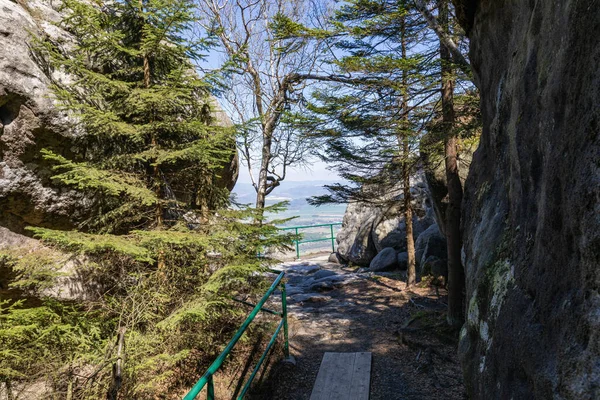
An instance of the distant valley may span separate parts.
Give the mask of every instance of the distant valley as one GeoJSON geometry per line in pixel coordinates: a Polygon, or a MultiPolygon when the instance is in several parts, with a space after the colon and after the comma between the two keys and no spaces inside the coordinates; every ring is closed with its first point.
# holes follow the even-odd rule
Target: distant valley
{"type": "MultiPolygon", "coordinates": [[[[311,225],[317,224],[336,223],[341,222],[346,208],[346,204],[330,204],[317,207],[312,206],[307,202],[307,198],[314,196],[326,194],[327,192],[323,185],[332,184],[332,181],[317,180],[313,181],[285,181],[278,187],[267,198],[267,203],[272,204],[282,201],[289,201],[289,208],[284,212],[273,217],[276,218],[286,218],[295,216],[295,219],[282,225],[284,226],[311,225]]],[[[254,204],[256,193],[251,183],[243,182],[238,182],[232,192],[235,197],[236,202],[243,204],[254,204]]]]}

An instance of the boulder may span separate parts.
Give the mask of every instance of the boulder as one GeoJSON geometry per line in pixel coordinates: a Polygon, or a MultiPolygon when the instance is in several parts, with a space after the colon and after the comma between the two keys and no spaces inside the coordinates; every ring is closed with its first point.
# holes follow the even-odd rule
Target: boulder
{"type": "Polygon", "coordinates": [[[446,241],[439,229],[437,224],[433,223],[430,227],[420,234],[415,243],[415,256],[417,264],[422,269],[426,259],[431,256],[434,256],[441,259],[447,259],[447,254],[446,241]]]}
{"type": "MultiPolygon", "coordinates": [[[[368,266],[373,258],[386,247],[391,247],[398,251],[406,251],[406,226],[402,209],[403,201],[402,185],[396,184],[391,187],[375,189],[368,187],[363,188],[364,192],[368,190],[373,193],[374,201],[367,203],[357,201],[349,203],[345,213],[342,226],[337,235],[336,240],[338,244],[338,255],[344,260],[360,266],[368,266]]],[[[413,235],[415,239],[434,222],[433,211],[422,172],[412,177],[411,186],[413,214],[413,235]]]]}
{"type": "Polygon", "coordinates": [[[340,264],[344,263],[343,262],[342,258],[340,256],[337,252],[334,252],[329,255],[328,260],[329,263],[340,264]]]}
{"type": "Polygon", "coordinates": [[[32,56],[30,49],[31,33],[43,33],[54,39],[64,38],[67,34],[51,24],[60,21],[61,17],[57,10],[59,6],[53,7],[50,1],[32,0],[24,7],[24,3],[0,0],[0,81],[0,225],[22,234],[24,225],[43,225],[61,228],[72,227],[72,220],[82,216],[83,208],[89,204],[74,191],[53,188],[49,180],[51,171],[43,166],[38,151],[43,147],[56,147],[68,152],[77,133],[69,128],[72,124],[64,113],[59,112],[51,96],[48,79],[32,56]]]}
{"type": "MultiPolygon", "coordinates": [[[[447,259],[441,259],[437,258],[437,259],[430,263],[430,267],[431,275],[435,277],[442,277],[447,278],[448,274],[448,264],[447,259]]],[[[432,256],[430,257],[434,257],[436,256],[432,256]]]]}
{"type": "MultiPolygon", "coordinates": [[[[399,251],[404,251],[407,249],[406,240],[406,225],[402,209],[403,200],[403,196],[400,196],[393,206],[388,208],[381,216],[379,220],[374,223],[372,234],[374,246],[378,252],[387,247],[392,247],[399,251]]],[[[435,221],[432,207],[428,197],[428,193],[425,189],[421,189],[412,204],[414,214],[412,222],[413,226],[413,238],[414,240],[435,221]]]]}
{"type": "Polygon", "coordinates": [[[408,253],[406,252],[401,252],[397,254],[397,259],[398,267],[399,269],[404,271],[408,269],[408,253]]]}
{"type": "Polygon", "coordinates": [[[483,130],[480,146],[476,152],[465,188],[463,219],[467,305],[467,320],[460,335],[459,350],[469,397],[473,399],[600,399],[600,68],[600,28],[597,1],[538,1],[514,0],[510,2],[455,0],[463,25],[470,37],[470,60],[481,95],[483,130]]]}
{"type": "Polygon", "coordinates": [[[50,297],[61,300],[98,300],[99,293],[103,293],[102,288],[94,278],[94,267],[89,265],[88,261],[84,256],[69,254],[46,246],[40,241],[11,231],[4,227],[0,227],[0,291],[4,297],[15,299],[42,297],[50,297]],[[15,288],[10,286],[16,276],[11,264],[11,259],[22,259],[31,258],[32,262],[25,264],[36,268],[37,276],[41,277],[45,273],[49,274],[43,286],[35,291],[27,289],[15,288]]]}
{"type": "Polygon", "coordinates": [[[334,271],[323,269],[314,273],[312,276],[315,280],[318,280],[322,278],[329,277],[335,275],[337,275],[334,271]]]}
{"type": "Polygon", "coordinates": [[[447,277],[448,273],[447,264],[447,259],[438,257],[434,255],[429,255],[422,263],[420,269],[420,275],[431,275],[435,277],[447,277]]]}
{"type": "Polygon", "coordinates": [[[376,272],[390,270],[398,267],[397,253],[394,248],[389,247],[385,248],[380,252],[377,255],[370,263],[368,271],[372,272],[376,272]]]}
{"type": "Polygon", "coordinates": [[[336,235],[337,249],[337,254],[345,261],[361,266],[367,266],[377,253],[371,234],[376,217],[367,205],[357,202],[350,202],[347,207],[343,220],[342,226],[336,235]]]}

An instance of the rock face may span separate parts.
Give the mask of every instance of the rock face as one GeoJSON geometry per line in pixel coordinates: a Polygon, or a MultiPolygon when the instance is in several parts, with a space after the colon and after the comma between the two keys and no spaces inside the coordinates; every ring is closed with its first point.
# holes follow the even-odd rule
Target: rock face
{"type": "Polygon", "coordinates": [[[401,252],[397,254],[397,258],[398,268],[399,270],[406,271],[408,268],[408,252],[401,252]]]}
{"type": "Polygon", "coordinates": [[[377,217],[369,205],[357,202],[349,204],[343,218],[342,227],[338,232],[336,236],[337,248],[337,255],[344,261],[348,261],[361,266],[367,266],[377,253],[371,233],[377,217]]]}
{"type": "MultiPolygon", "coordinates": [[[[30,0],[26,2],[15,2],[8,0],[0,0],[0,224],[16,232],[23,232],[24,226],[31,225],[58,228],[69,228],[77,221],[84,217],[90,201],[73,191],[53,186],[49,178],[52,173],[39,156],[39,150],[46,147],[64,155],[74,151],[73,140],[77,133],[72,128],[71,122],[64,113],[59,112],[52,99],[48,80],[30,51],[31,31],[55,38],[68,38],[68,34],[51,23],[60,21],[61,15],[57,12],[61,2],[46,0],[30,0]]],[[[220,174],[222,186],[232,188],[237,178],[238,162],[236,154],[220,174]]],[[[218,107],[213,107],[215,124],[226,125],[232,124],[218,107]]]]}
{"type": "Polygon", "coordinates": [[[465,263],[467,282],[468,320],[461,333],[459,349],[465,374],[465,382],[473,399],[600,399],[600,73],[600,19],[597,1],[527,1],[455,0],[471,40],[471,59],[482,98],[483,134],[467,181],[463,217],[465,263]]]}
{"type": "Polygon", "coordinates": [[[29,52],[30,32],[43,32],[53,37],[66,35],[50,23],[60,20],[60,14],[47,3],[32,1],[26,8],[15,2],[0,0],[0,114],[0,224],[16,231],[22,231],[22,227],[27,224],[55,226],[59,228],[70,226],[71,216],[78,217],[78,205],[83,199],[78,198],[74,192],[52,188],[48,181],[49,171],[44,169],[36,158],[41,148],[50,145],[67,149],[72,138],[67,117],[58,113],[51,99],[46,77],[29,52]]]}
{"type": "MultiPolygon", "coordinates": [[[[398,185],[384,193],[377,204],[354,202],[349,203],[343,219],[343,225],[336,237],[338,248],[337,252],[341,259],[360,266],[368,266],[375,256],[384,248],[391,247],[398,252],[406,251],[406,228],[402,208],[402,188],[398,185]]],[[[415,239],[434,222],[432,209],[423,175],[419,174],[415,176],[412,182],[411,193],[413,197],[413,234],[415,239]]]]}

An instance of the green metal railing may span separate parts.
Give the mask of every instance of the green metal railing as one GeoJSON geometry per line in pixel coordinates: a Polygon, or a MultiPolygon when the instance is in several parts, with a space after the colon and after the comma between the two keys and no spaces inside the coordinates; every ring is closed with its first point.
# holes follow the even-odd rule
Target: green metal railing
{"type": "Polygon", "coordinates": [[[297,239],[294,240],[296,252],[296,257],[300,259],[300,244],[316,242],[325,241],[331,240],[332,252],[335,252],[335,238],[334,234],[333,227],[337,225],[342,225],[342,223],[333,223],[329,224],[322,224],[303,226],[299,226],[279,228],[282,230],[294,230],[296,235],[297,239]],[[300,240],[299,235],[299,231],[303,229],[316,228],[319,227],[330,227],[330,236],[325,238],[312,239],[308,240],[300,240]]]}
{"type": "MultiPolygon", "coordinates": [[[[186,395],[183,400],[194,400],[206,385],[207,389],[207,400],[214,400],[214,391],[213,376],[219,369],[238,341],[244,333],[257,314],[261,311],[281,316],[281,321],[278,325],[265,350],[240,393],[237,399],[242,400],[249,389],[252,382],[262,365],[267,355],[274,344],[279,333],[283,328],[284,342],[284,357],[289,358],[288,328],[287,317],[287,308],[285,284],[282,280],[286,272],[281,272],[270,287],[265,294],[251,312],[225,348],[200,379],[186,395]],[[278,312],[263,308],[263,306],[279,285],[281,292],[282,311],[278,312]]],[[[243,301],[242,302],[249,305],[254,305],[243,301]]]]}

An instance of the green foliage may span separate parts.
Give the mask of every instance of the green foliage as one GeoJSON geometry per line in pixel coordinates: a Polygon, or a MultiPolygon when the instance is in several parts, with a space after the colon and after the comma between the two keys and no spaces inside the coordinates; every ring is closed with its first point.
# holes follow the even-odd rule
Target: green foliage
{"type": "Polygon", "coordinates": [[[96,200],[93,206],[95,212],[85,226],[93,228],[93,222],[102,215],[104,231],[123,232],[130,226],[150,226],[156,224],[181,201],[188,204],[199,197],[210,197],[211,202],[200,207],[211,208],[223,203],[223,195],[215,185],[219,173],[233,156],[235,139],[233,129],[210,126],[209,86],[194,73],[193,63],[207,42],[189,40],[186,32],[194,21],[192,3],[187,0],[149,0],[141,2],[117,2],[100,7],[96,4],[69,0],[64,3],[66,18],[61,24],[75,35],[75,43],[37,41],[36,50],[51,70],[60,70],[68,74],[71,83],[54,80],[54,92],[63,107],[74,115],[80,133],[76,145],[81,150],[69,158],[49,148],[42,152],[44,159],[55,166],[55,180],[82,191],[96,200]],[[173,193],[181,193],[181,200],[175,199],[173,193]]]}
{"type": "Polygon", "coordinates": [[[46,149],[42,149],[41,153],[44,159],[54,162],[53,170],[62,172],[52,177],[64,184],[85,191],[101,191],[103,196],[109,196],[118,198],[122,196],[126,196],[133,201],[137,201],[143,205],[150,206],[157,203],[158,200],[154,192],[145,187],[138,177],[132,174],[113,172],[96,168],[88,163],[76,163],[65,158],[46,149]]]}
{"type": "Polygon", "coordinates": [[[10,270],[13,274],[9,287],[18,289],[34,294],[54,286],[57,279],[64,275],[60,270],[59,264],[66,261],[65,257],[50,249],[37,249],[37,250],[13,248],[14,249],[5,249],[0,251],[0,263],[6,270],[10,270]]]}
{"type": "Polygon", "coordinates": [[[332,36],[332,32],[323,29],[309,28],[293,20],[288,16],[282,13],[277,13],[273,18],[270,25],[275,34],[274,38],[280,40],[280,39],[297,38],[302,38],[302,37],[314,39],[315,38],[320,39],[324,39],[332,36]]]}
{"type": "Polygon", "coordinates": [[[56,245],[64,250],[93,256],[109,252],[120,254],[131,257],[134,260],[142,262],[154,262],[148,250],[135,244],[129,237],[121,235],[95,234],[88,234],[75,231],[61,231],[44,228],[39,228],[29,227],[28,230],[32,231],[37,237],[49,243],[56,245]]]}
{"type": "MultiPolygon", "coordinates": [[[[439,121],[441,112],[440,105],[441,68],[439,40],[412,1],[348,0],[337,9],[327,35],[321,32],[315,33],[315,38],[327,37],[332,48],[336,49],[335,54],[329,61],[335,72],[328,80],[329,84],[313,92],[302,113],[295,116],[295,124],[305,131],[310,139],[321,143],[318,153],[323,160],[334,165],[341,177],[349,183],[329,185],[329,194],[312,198],[311,202],[317,205],[330,202],[364,201],[371,202],[381,195],[380,191],[364,189],[398,185],[398,181],[406,181],[405,171],[411,171],[419,161],[419,149],[423,147],[421,140],[426,132],[435,128],[431,121],[439,121]]],[[[312,34],[297,24],[280,20],[279,27],[281,35],[306,37],[312,34]]],[[[455,91],[456,98],[478,98],[470,83],[460,84],[455,91]]],[[[464,116],[458,115],[458,121],[470,122],[476,121],[477,107],[463,107],[464,116]]],[[[435,145],[443,145],[444,137],[436,137],[435,145]]],[[[467,130],[471,128],[458,123],[456,129],[467,130]]]]}
{"type": "Polygon", "coordinates": [[[97,362],[106,344],[101,325],[92,312],[84,313],[75,306],[66,305],[48,298],[41,306],[24,308],[22,300],[10,304],[6,301],[0,303],[0,380],[4,382],[35,381],[45,382],[49,391],[53,391],[59,395],[64,393],[61,386],[71,380],[75,371],[80,372],[84,364],[97,362]]]}
{"type": "Polygon", "coordinates": [[[0,303],[0,381],[14,394],[27,385],[38,384],[41,395],[51,398],[95,399],[105,397],[112,380],[111,368],[118,356],[115,344],[118,330],[125,330],[124,376],[119,398],[172,398],[193,383],[199,366],[205,366],[239,323],[242,315],[229,299],[232,294],[254,295],[262,291],[267,283],[262,274],[272,261],[256,257],[266,247],[290,246],[291,236],[279,234],[273,224],[263,220],[262,213],[242,206],[239,210],[226,209],[228,192],[218,184],[220,173],[233,157],[235,138],[233,129],[211,126],[209,86],[195,74],[193,66],[209,41],[190,41],[189,28],[194,21],[193,3],[187,0],[153,0],[101,3],[66,0],[62,26],[74,35],[74,42],[37,41],[36,51],[48,69],[68,73],[70,82],[54,81],[54,92],[63,108],[73,116],[76,145],[66,153],[50,147],[40,152],[40,159],[52,166],[54,185],[79,192],[89,205],[90,218],[69,232],[30,226],[29,231],[49,247],[0,252],[0,262],[11,274],[12,301],[0,303]],[[67,295],[61,288],[75,289],[67,295]]]}
{"type": "MultiPolygon", "coordinates": [[[[421,135],[420,128],[432,106],[430,98],[437,82],[435,72],[440,70],[434,56],[435,50],[427,46],[435,39],[426,29],[426,24],[409,2],[397,2],[362,0],[344,2],[337,10],[330,27],[329,35],[331,46],[337,50],[330,62],[336,73],[327,86],[314,91],[303,113],[295,116],[295,123],[303,129],[311,140],[321,142],[318,155],[325,161],[334,165],[341,177],[348,183],[329,185],[330,194],[313,198],[311,202],[315,204],[353,200],[373,201],[372,195],[362,187],[387,187],[400,181],[404,170],[411,169],[417,160],[418,144],[421,135]]],[[[289,35],[299,34],[301,28],[287,29],[289,35]]]]}
{"type": "Polygon", "coordinates": [[[39,252],[32,252],[26,256],[6,255],[16,272],[33,272],[17,280],[15,284],[39,295],[44,306],[36,307],[17,302],[0,310],[0,348],[4,350],[0,379],[16,385],[20,382],[45,381],[49,391],[62,396],[69,381],[80,398],[97,398],[106,392],[111,380],[110,367],[116,356],[113,344],[117,327],[126,327],[125,341],[127,352],[122,395],[128,398],[151,397],[160,392],[176,391],[193,383],[177,377],[177,371],[192,360],[209,362],[213,351],[229,339],[230,333],[239,323],[245,309],[236,308],[229,299],[232,294],[252,295],[264,292],[268,284],[258,272],[266,270],[269,261],[255,258],[258,250],[272,244],[283,245],[288,236],[278,238],[275,228],[268,224],[263,227],[243,222],[242,214],[252,216],[255,211],[243,210],[239,213],[227,209],[227,217],[214,218],[207,233],[180,225],[167,230],[133,230],[129,235],[85,234],[76,231],[64,232],[41,228],[31,228],[35,235],[51,246],[80,255],[84,261],[79,273],[85,274],[85,281],[75,280],[91,298],[85,301],[65,302],[43,297],[45,288],[55,288],[59,279],[73,279],[72,274],[52,274],[64,260],[55,250],[44,260],[39,252]],[[25,349],[14,355],[9,349],[25,349]],[[52,358],[44,357],[44,353],[52,353],[52,358]]]}

